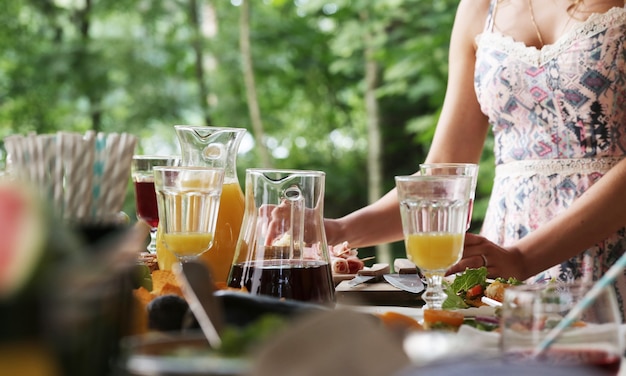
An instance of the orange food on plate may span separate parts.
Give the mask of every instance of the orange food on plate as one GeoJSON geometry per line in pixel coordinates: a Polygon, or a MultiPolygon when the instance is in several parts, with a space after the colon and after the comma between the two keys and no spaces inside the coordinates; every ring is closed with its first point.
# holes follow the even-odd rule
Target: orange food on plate
{"type": "Polygon", "coordinates": [[[447,310],[424,309],[423,312],[424,324],[427,328],[432,329],[452,330],[456,331],[463,323],[465,318],[463,314],[458,312],[447,310]]]}
{"type": "Polygon", "coordinates": [[[156,270],[152,272],[152,276],[153,288],[152,293],[155,295],[162,295],[162,291],[166,285],[175,286],[180,286],[175,275],[172,271],[164,270],[156,270]]]}
{"type": "Polygon", "coordinates": [[[422,330],[423,328],[421,324],[417,320],[412,317],[396,312],[392,311],[388,311],[383,313],[375,315],[383,322],[383,324],[387,327],[391,329],[414,330],[422,330]]]}

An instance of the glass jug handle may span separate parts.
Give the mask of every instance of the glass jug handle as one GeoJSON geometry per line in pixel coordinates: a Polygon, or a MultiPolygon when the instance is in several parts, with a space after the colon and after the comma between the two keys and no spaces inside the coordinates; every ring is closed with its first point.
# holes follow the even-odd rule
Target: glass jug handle
{"type": "Polygon", "coordinates": [[[290,230],[291,234],[290,251],[290,259],[303,258],[304,250],[305,207],[304,196],[298,186],[291,186],[285,190],[284,194],[285,198],[290,204],[290,230]]]}

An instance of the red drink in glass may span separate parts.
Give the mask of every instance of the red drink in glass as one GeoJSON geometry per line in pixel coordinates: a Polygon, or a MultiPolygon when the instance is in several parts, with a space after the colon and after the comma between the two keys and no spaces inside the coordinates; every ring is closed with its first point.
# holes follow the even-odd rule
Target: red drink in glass
{"type": "Polygon", "coordinates": [[[159,222],[158,213],[156,194],[154,185],[154,181],[135,181],[134,183],[135,189],[137,217],[147,222],[152,228],[156,228],[159,222]]]}

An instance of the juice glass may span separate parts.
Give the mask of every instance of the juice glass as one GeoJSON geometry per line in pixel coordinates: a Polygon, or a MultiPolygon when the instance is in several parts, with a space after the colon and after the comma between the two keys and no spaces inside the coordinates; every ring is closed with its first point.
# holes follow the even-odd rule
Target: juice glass
{"type": "Polygon", "coordinates": [[[160,222],[161,240],[168,251],[175,255],[180,262],[185,262],[195,259],[201,254],[209,250],[213,242],[223,183],[224,173],[224,168],[196,167],[154,167],[154,173],[160,222]]]}
{"type": "MultiPolygon", "coordinates": [[[[214,281],[220,283],[226,283],[228,276],[241,226],[244,209],[244,199],[243,192],[238,182],[224,182],[220,201],[216,227],[213,242],[210,249],[199,256],[200,259],[211,267],[214,281]]],[[[157,259],[160,270],[171,270],[171,265],[177,262],[177,258],[170,252],[166,248],[162,237],[157,230],[157,259]]]]}
{"type": "Polygon", "coordinates": [[[479,167],[477,164],[467,163],[424,163],[420,165],[420,173],[423,175],[463,175],[472,177],[472,184],[470,202],[467,221],[467,230],[470,227],[474,203],[479,167]]]}
{"type": "Polygon", "coordinates": [[[156,253],[156,233],[159,221],[156,194],[154,184],[154,179],[153,168],[156,166],[174,166],[178,165],[181,157],[175,156],[134,155],[132,159],[131,171],[135,194],[136,212],[138,219],[143,220],[152,228],[150,234],[151,240],[146,249],[151,253],[156,253]]]}
{"type": "Polygon", "coordinates": [[[415,175],[411,176],[396,176],[395,180],[397,189],[407,256],[422,272],[427,280],[427,288],[422,295],[428,309],[441,309],[442,305],[446,298],[442,285],[442,279],[448,269],[461,259],[472,187],[472,178],[468,176],[456,175],[426,176],[415,175]]]}

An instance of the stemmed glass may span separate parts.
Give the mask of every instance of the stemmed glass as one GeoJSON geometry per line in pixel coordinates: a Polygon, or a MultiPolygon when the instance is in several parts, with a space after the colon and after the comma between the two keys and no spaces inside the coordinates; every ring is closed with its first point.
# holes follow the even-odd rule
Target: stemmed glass
{"type": "Polygon", "coordinates": [[[150,242],[147,247],[147,251],[151,253],[156,253],[156,233],[159,222],[156,194],[155,190],[153,168],[156,166],[177,166],[180,162],[180,157],[176,156],[133,155],[131,169],[135,194],[136,212],[137,218],[146,221],[151,228],[150,235],[150,242]]]}
{"type": "Polygon", "coordinates": [[[475,198],[475,193],[477,182],[479,166],[477,164],[469,163],[424,163],[420,165],[420,171],[421,175],[460,175],[472,177],[472,184],[470,202],[467,221],[467,229],[469,229],[471,222],[473,209],[475,198]]]}
{"type": "Polygon", "coordinates": [[[174,167],[154,167],[154,176],[159,215],[161,223],[160,230],[165,247],[176,256],[181,263],[194,260],[212,246],[215,232],[220,199],[224,177],[224,169],[208,167],[174,167]]]}
{"type": "Polygon", "coordinates": [[[419,268],[427,280],[427,288],[422,295],[428,309],[440,309],[447,296],[443,290],[442,281],[446,271],[461,259],[472,187],[472,180],[471,176],[455,175],[427,176],[413,175],[411,176],[396,176],[395,180],[398,194],[407,257],[419,268]]]}

